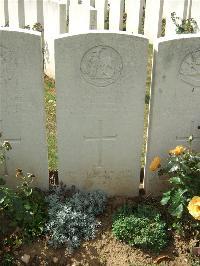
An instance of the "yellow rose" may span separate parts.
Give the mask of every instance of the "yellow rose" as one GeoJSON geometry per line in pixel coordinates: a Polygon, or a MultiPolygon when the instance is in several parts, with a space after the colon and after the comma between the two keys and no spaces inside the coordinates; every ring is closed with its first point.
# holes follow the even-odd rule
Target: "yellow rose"
{"type": "Polygon", "coordinates": [[[182,146],[178,146],[174,149],[169,151],[169,154],[172,155],[177,155],[175,156],[182,154],[185,150],[186,149],[182,146]]]}
{"type": "Polygon", "coordinates": [[[160,167],[161,163],[161,159],[159,157],[155,157],[151,163],[150,165],[150,169],[151,171],[155,171],[160,167]]]}
{"type": "Polygon", "coordinates": [[[187,209],[188,207],[189,212],[196,220],[200,220],[200,197],[196,196],[195,195],[189,203],[187,209]]]}

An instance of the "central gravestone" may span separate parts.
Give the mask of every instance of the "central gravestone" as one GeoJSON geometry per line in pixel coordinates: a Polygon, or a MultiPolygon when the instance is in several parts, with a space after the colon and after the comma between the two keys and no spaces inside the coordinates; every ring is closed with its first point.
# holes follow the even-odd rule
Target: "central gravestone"
{"type": "Polygon", "coordinates": [[[58,38],[55,42],[56,68],[57,110],[58,145],[59,167],[59,179],[68,185],[75,185],[79,188],[86,190],[101,189],[112,195],[138,195],[140,175],[140,162],[143,139],[143,126],[147,57],[148,41],[144,38],[125,34],[105,33],[88,33],[74,36],[68,35],[58,38]]]}

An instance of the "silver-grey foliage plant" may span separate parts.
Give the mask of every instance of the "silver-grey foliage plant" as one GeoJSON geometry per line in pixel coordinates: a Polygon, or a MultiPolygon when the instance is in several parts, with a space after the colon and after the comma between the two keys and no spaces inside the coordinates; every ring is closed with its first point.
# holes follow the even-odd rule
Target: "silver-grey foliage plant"
{"type": "Polygon", "coordinates": [[[61,197],[61,196],[58,190],[56,190],[46,198],[49,206],[48,209],[49,220],[46,227],[46,230],[49,236],[49,244],[54,247],[57,248],[62,246],[66,246],[69,250],[71,252],[76,248],[80,246],[82,240],[94,239],[97,229],[100,225],[100,221],[97,221],[96,216],[104,211],[106,205],[107,199],[105,193],[100,191],[88,192],[76,192],[70,197],[61,197]]]}

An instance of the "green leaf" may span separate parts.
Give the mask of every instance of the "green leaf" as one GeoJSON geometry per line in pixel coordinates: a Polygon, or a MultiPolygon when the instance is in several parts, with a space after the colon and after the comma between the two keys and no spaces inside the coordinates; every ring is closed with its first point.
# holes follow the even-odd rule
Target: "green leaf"
{"type": "Polygon", "coordinates": [[[4,202],[5,198],[6,197],[2,197],[1,199],[0,197],[0,204],[2,204],[4,202]]]}
{"type": "Polygon", "coordinates": [[[24,205],[24,206],[26,210],[30,210],[31,208],[32,207],[28,204],[24,205]]]}
{"type": "Polygon", "coordinates": [[[181,203],[182,204],[178,205],[175,209],[173,205],[172,207],[171,205],[170,212],[172,216],[177,216],[175,217],[180,218],[182,214],[183,210],[183,204],[181,203]]]}
{"type": "Polygon", "coordinates": [[[162,206],[163,205],[166,205],[169,201],[171,197],[171,191],[170,191],[163,193],[163,197],[161,201],[162,206]]]}
{"type": "Polygon", "coordinates": [[[169,181],[171,184],[180,185],[178,184],[183,184],[182,179],[181,181],[180,177],[173,177],[169,179],[169,181]]]}

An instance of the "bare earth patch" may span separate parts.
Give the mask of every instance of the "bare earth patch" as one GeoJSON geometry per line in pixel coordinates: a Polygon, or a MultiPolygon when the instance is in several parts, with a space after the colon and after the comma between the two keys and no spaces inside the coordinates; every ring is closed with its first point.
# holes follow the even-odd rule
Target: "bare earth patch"
{"type": "Polygon", "coordinates": [[[76,250],[73,254],[69,254],[64,248],[55,250],[49,247],[46,240],[39,240],[36,242],[21,247],[20,251],[15,251],[15,261],[16,265],[26,265],[21,261],[21,257],[25,254],[31,255],[28,265],[51,265],[92,266],[104,265],[113,266],[126,266],[153,265],[188,266],[193,265],[189,262],[190,254],[190,243],[181,239],[177,236],[174,236],[173,240],[165,250],[159,254],[152,253],[131,247],[117,240],[113,235],[111,230],[112,224],[112,215],[117,208],[125,203],[129,202],[136,203],[138,199],[129,199],[121,197],[110,198],[105,214],[99,217],[102,224],[95,239],[90,241],[84,242],[80,248],[76,250]]]}

